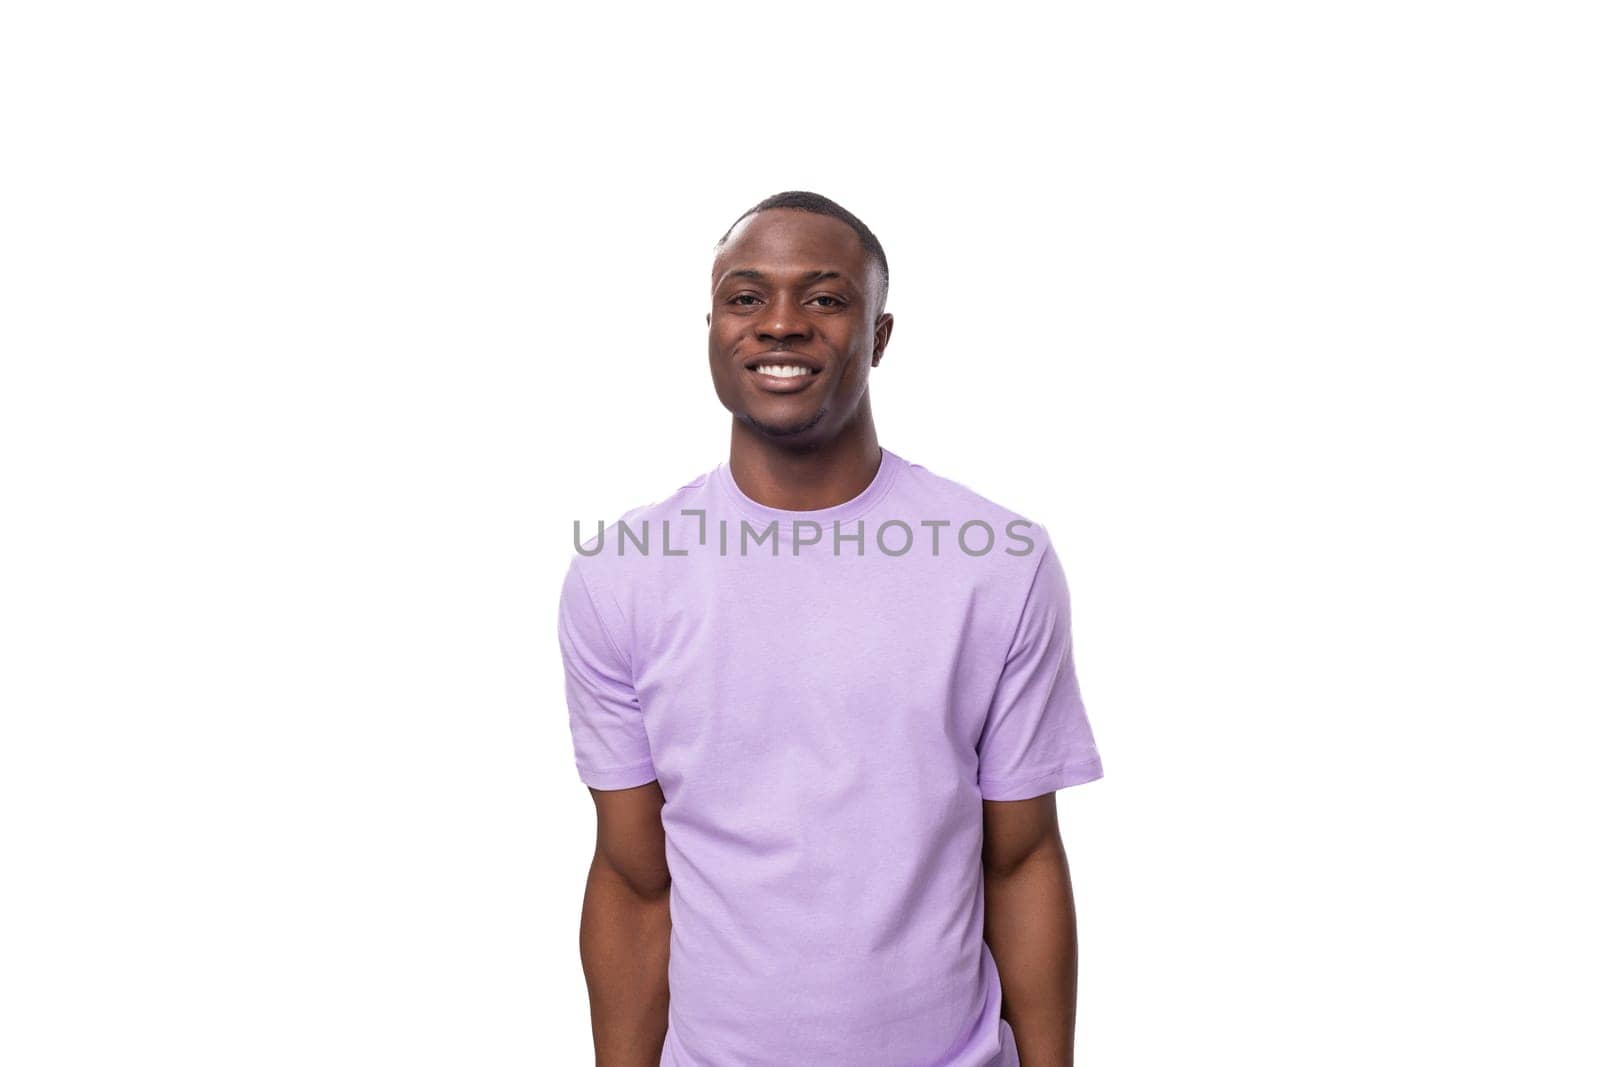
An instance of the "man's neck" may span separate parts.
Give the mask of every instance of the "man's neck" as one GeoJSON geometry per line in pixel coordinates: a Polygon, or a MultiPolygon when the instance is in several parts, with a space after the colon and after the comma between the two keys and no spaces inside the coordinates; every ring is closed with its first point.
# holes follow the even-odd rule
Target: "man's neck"
{"type": "Polygon", "coordinates": [[[842,504],[861,494],[873,482],[881,461],[881,451],[870,415],[842,431],[830,441],[801,447],[787,447],[734,420],[728,467],[741,491],[754,501],[768,507],[796,511],[816,510],[842,504]]]}

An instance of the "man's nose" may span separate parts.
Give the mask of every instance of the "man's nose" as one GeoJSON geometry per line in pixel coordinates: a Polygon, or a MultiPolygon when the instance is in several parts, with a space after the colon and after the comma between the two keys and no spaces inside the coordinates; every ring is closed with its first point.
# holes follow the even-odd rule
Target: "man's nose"
{"type": "Polygon", "coordinates": [[[771,300],[756,326],[759,340],[769,343],[785,343],[809,338],[811,332],[809,323],[797,304],[784,295],[771,300]]]}

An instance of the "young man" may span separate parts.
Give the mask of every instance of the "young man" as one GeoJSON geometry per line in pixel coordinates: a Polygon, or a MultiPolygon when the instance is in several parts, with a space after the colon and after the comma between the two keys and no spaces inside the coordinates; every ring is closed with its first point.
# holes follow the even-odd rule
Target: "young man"
{"type": "Polygon", "coordinates": [[[1072,1064],[1077,962],[1075,912],[1053,791],[1101,777],[1101,763],[1075,680],[1065,573],[1044,528],[878,445],[867,384],[891,337],[886,256],[874,235],[843,207],[812,193],[783,193],[753,207],[724,235],[713,264],[709,341],[711,381],[733,420],[729,461],[594,534],[573,556],[561,595],[558,627],[577,768],[597,804],[598,837],[579,930],[599,1067],[1065,1067],[1072,1064]]]}

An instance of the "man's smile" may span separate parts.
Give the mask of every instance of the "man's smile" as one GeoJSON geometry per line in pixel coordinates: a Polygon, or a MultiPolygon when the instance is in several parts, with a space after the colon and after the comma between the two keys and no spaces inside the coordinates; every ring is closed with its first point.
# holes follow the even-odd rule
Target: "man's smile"
{"type": "Polygon", "coordinates": [[[754,375],[755,381],[759,387],[770,392],[785,393],[797,392],[805,388],[824,373],[823,365],[814,358],[785,351],[767,352],[745,363],[746,370],[754,375]]]}

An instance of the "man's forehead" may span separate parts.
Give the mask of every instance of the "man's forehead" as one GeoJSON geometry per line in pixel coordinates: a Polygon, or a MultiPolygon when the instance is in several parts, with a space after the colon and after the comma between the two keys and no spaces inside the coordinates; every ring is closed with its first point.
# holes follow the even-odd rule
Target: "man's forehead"
{"type": "Polygon", "coordinates": [[[862,282],[866,273],[866,251],[854,230],[842,221],[825,215],[781,209],[770,209],[740,221],[713,259],[713,276],[719,279],[734,271],[753,270],[766,274],[835,271],[862,282]]]}

